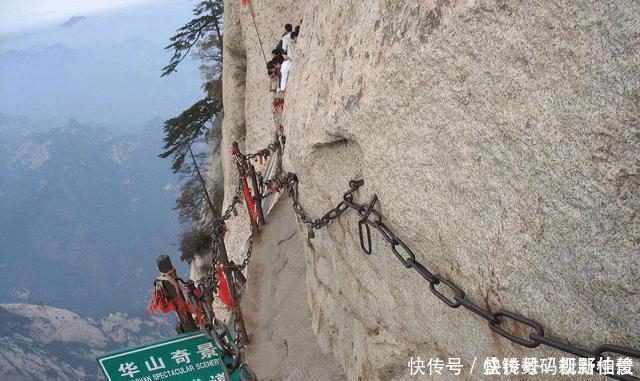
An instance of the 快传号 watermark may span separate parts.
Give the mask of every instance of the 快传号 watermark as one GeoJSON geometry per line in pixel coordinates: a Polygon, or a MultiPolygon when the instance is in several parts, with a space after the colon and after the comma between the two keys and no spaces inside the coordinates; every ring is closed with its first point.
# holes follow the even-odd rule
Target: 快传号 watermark
{"type": "Polygon", "coordinates": [[[409,370],[411,376],[433,376],[451,374],[456,376],[464,373],[469,374],[494,375],[583,375],[633,375],[634,359],[627,357],[614,358],[606,357],[596,362],[596,358],[564,357],[556,358],[552,357],[544,358],[531,357],[517,358],[506,358],[488,357],[479,360],[476,356],[472,361],[465,363],[462,358],[452,357],[446,359],[432,358],[424,360],[420,357],[411,357],[408,363],[409,370]]]}

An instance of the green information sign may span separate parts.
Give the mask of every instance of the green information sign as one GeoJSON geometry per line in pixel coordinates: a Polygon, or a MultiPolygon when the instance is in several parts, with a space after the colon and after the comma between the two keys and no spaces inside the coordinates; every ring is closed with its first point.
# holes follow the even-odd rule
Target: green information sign
{"type": "MultiPolygon", "coordinates": [[[[156,381],[160,380],[177,381],[225,381],[221,353],[214,343],[206,339],[202,332],[198,332],[183,334],[172,338],[152,342],[138,347],[116,351],[96,357],[98,362],[108,381],[156,381]]],[[[232,380],[237,381],[237,376],[232,376],[232,380]]]]}

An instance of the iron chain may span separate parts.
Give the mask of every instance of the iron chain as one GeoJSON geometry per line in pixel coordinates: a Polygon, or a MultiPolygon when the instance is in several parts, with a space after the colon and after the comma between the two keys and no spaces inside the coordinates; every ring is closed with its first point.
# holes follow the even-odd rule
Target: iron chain
{"type": "MultiPolygon", "coordinates": [[[[382,237],[391,247],[392,252],[403,266],[414,270],[429,283],[429,288],[433,295],[449,307],[455,309],[461,307],[486,320],[490,329],[494,332],[516,344],[531,348],[535,348],[542,344],[577,356],[592,359],[595,370],[603,357],[603,353],[614,353],[640,359],[640,350],[605,343],[592,351],[546,335],[542,325],[536,321],[504,309],[494,312],[475,303],[466,296],[465,292],[452,281],[440,274],[432,272],[417,260],[412,250],[383,223],[383,215],[374,208],[379,198],[374,194],[369,203],[361,204],[353,201],[353,194],[365,181],[350,181],[350,189],[343,196],[343,200],[334,208],[330,210],[322,217],[315,220],[309,217],[299,202],[298,195],[298,180],[295,174],[288,173],[284,180],[279,182],[279,187],[286,187],[293,202],[293,208],[302,222],[308,226],[310,239],[314,237],[313,231],[321,228],[350,208],[355,210],[361,216],[358,225],[359,238],[361,248],[365,254],[370,255],[373,251],[371,235],[371,228],[379,232],[382,237]],[[533,332],[524,337],[509,331],[505,324],[509,320],[529,327],[533,332]]],[[[627,375],[606,375],[611,378],[621,380],[632,380],[639,381],[640,378],[627,375]]]]}
{"type": "Polygon", "coordinates": [[[249,160],[262,157],[262,158],[266,158],[276,152],[281,152],[281,149],[284,147],[286,139],[284,135],[278,133],[275,138],[273,142],[271,142],[268,146],[253,153],[246,154],[236,153],[244,158],[244,159],[249,160]]]}
{"type": "MultiPolygon", "coordinates": [[[[271,189],[263,198],[277,191],[286,190],[292,200],[292,207],[300,221],[307,226],[309,239],[316,237],[314,231],[326,226],[349,209],[353,209],[359,214],[358,229],[360,245],[364,253],[370,256],[373,252],[371,233],[372,229],[380,233],[383,239],[390,245],[392,253],[405,268],[413,269],[428,282],[431,293],[447,306],[454,309],[461,307],[485,320],[492,331],[516,344],[531,348],[537,347],[541,344],[581,357],[592,359],[595,370],[604,353],[615,353],[640,359],[640,351],[612,344],[604,344],[591,351],[546,335],[543,326],[536,321],[507,310],[500,310],[495,312],[472,301],[461,288],[441,274],[433,272],[419,262],[411,248],[384,223],[382,214],[375,208],[378,200],[375,194],[368,203],[361,204],[354,201],[353,193],[364,184],[364,180],[350,181],[350,189],[343,194],[343,199],[336,206],[325,213],[322,217],[314,219],[309,216],[299,201],[298,178],[294,173],[288,173],[283,178],[277,177],[267,182],[259,181],[263,185],[275,185],[277,189],[271,189]],[[504,323],[508,321],[517,322],[530,328],[532,332],[525,337],[509,331],[504,323]]],[[[212,267],[209,271],[208,279],[215,284],[215,264],[218,259],[219,244],[224,232],[224,221],[230,217],[240,199],[241,182],[232,201],[233,202],[214,226],[214,241],[212,249],[212,267]]],[[[268,147],[253,154],[243,155],[238,152],[235,153],[240,169],[246,166],[247,161],[259,157],[266,157],[282,148],[285,140],[283,135],[279,135],[268,147]]],[[[249,263],[253,245],[251,240],[247,255],[240,267],[244,268],[249,263]]],[[[606,375],[612,378],[622,380],[640,380],[640,378],[629,376],[606,375]]]]}
{"type": "Polygon", "coordinates": [[[251,259],[252,253],[253,248],[254,238],[253,236],[250,236],[249,240],[249,244],[246,255],[242,262],[242,263],[239,267],[240,269],[244,269],[249,263],[251,259]]]}
{"type": "Polygon", "coordinates": [[[343,195],[343,200],[321,217],[314,220],[309,217],[304,209],[299,202],[298,181],[297,176],[290,172],[282,179],[276,179],[277,186],[281,189],[286,189],[293,202],[293,209],[303,223],[307,225],[309,238],[315,238],[314,230],[318,230],[327,225],[333,220],[337,218],[349,208],[348,200],[352,200],[352,194],[365,182],[361,181],[354,181],[350,183],[351,189],[343,195]]]}
{"type": "MultiPolygon", "coordinates": [[[[243,154],[237,150],[233,155],[236,160],[239,174],[237,187],[231,201],[221,216],[213,221],[211,256],[210,264],[205,283],[212,291],[217,290],[218,281],[215,272],[215,267],[220,257],[219,251],[221,242],[226,231],[225,222],[230,219],[233,215],[237,215],[237,206],[240,201],[242,194],[243,178],[246,174],[248,166],[247,164],[248,160],[258,157],[267,157],[271,154],[277,152],[282,152],[286,139],[282,133],[277,133],[274,141],[265,148],[258,151],[252,154],[243,154]]],[[[252,249],[253,238],[251,238],[249,250],[246,257],[243,261],[242,268],[246,267],[250,258],[252,249]]]]}

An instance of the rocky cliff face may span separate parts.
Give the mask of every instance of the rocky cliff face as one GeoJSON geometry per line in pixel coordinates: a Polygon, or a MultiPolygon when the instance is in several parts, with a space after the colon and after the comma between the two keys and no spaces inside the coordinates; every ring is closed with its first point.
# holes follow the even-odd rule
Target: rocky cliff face
{"type": "Polygon", "coordinates": [[[43,305],[17,304],[0,304],[0,378],[4,381],[40,381],[57,380],[61,381],[98,380],[104,379],[95,359],[96,355],[124,347],[137,345],[169,335],[173,330],[170,322],[157,318],[143,320],[118,313],[108,315],[99,320],[81,316],[64,309],[43,305]]]}
{"type": "MultiPolygon", "coordinates": [[[[303,20],[300,43],[302,55],[294,64],[286,97],[284,127],[286,136],[285,169],[299,174],[301,202],[311,215],[319,216],[339,202],[351,178],[364,178],[365,184],[355,196],[362,203],[375,193],[388,226],[412,248],[421,263],[455,282],[477,303],[494,311],[504,308],[540,321],[550,335],[590,348],[607,341],[635,347],[640,341],[640,244],[638,206],[640,201],[639,50],[640,10],[633,1],[606,2],[452,1],[278,1],[253,0],[257,27],[267,54],[276,45],[283,23],[303,20]]],[[[397,262],[382,238],[374,234],[374,255],[364,256],[358,244],[357,218],[351,210],[306,243],[308,293],[314,330],[321,345],[338,359],[350,380],[399,380],[408,378],[408,357],[461,357],[467,365],[476,357],[561,357],[563,353],[543,348],[530,350],[498,337],[482,320],[461,309],[451,310],[430,293],[426,281],[397,262]]],[[[232,141],[238,140],[247,152],[267,145],[274,131],[264,63],[249,11],[237,1],[225,2],[224,109],[222,152],[228,152],[232,141]]],[[[248,231],[246,212],[230,224],[226,244],[232,257],[238,255],[248,231]]],[[[225,205],[233,194],[237,178],[233,162],[223,154],[225,205]]]]}

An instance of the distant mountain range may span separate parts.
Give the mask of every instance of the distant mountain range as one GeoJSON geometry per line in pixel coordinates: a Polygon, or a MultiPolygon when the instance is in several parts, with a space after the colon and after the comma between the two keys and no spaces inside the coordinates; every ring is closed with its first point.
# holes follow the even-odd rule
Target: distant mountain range
{"type": "Polygon", "coordinates": [[[94,355],[173,334],[173,326],[149,319],[145,309],[157,271],[155,259],[161,253],[171,254],[183,277],[187,267],[179,262],[175,246],[179,230],[174,206],[179,186],[168,161],[160,159],[163,120],[177,115],[203,96],[198,62],[187,58],[175,74],[160,79],[161,70],[169,61],[170,53],[163,49],[172,33],[191,18],[192,3],[181,0],[170,0],[68,18],[67,22],[0,37],[0,304],[0,336],[0,381],[32,381],[101,380],[94,355]]]}
{"type": "Polygon", "coordinates": [[[73,16],[71,17],[60,26],[65,27],[70,27],[77,24],[82,21],[87,19],[86,18],[85,16],[73,16]]]}
{"type": "Polygon", "coordinates": [[[123,314],[110,314],[100,319],[93,319],[80,316],[68,310],[42,305],[16,304],[0,304],[0,372],[0,379],[4,381],[65,381],[104,380],[94,356],[125,347],[129,347],[176,334],[169,319],[136,319],[123,314]]]}
{"type": "Polygon", "coordinates": [[[25,115],[40,125],[60,125],[73,118],[95,127],[131,131],[157,115],[165,119],[175,116],[204,96],[200,88],[202,82],[197,62],[187,57],[179,67],[179,71],[166,78],[160,78],[162,69],[169,61],[172,53],[164,50],[171,35],[191,17],[191,3],[179,0],[157,2],[147,7],[134,7],[85,17],[81,15],[71,17],[61,24],[0,39],[0,112],[12,115],[25,115]]]}
{"type": "Polygon", "coordinates": [[[49,45],[35,45],[27,49],[9,50],[0,55],[0,103],[3,113],[15,115],[26,115],[39,124],[60,124],[73,117],[86,123],[112,130],[131,131],[156,115],[166,118],[175,116],[203,96],[200,87],[201,81],[197,67],[188,61],[177,74],[160,79],[161,69],[168,61],[168,55],[161,47],[147,40],[132,38],[109,46],[72,48],[60,43],[49,45]]]}
{"type": "Polygon", "coordinates": [[[98,316],[114,311],[142,314],[156,272],[155,259],[161,252],[176,253],[172,243],[176,241],[178,228],[173,208],[177,191],[174,176],[169,169],[170,163],[157,157],[161,147],[162,119],[155,119],[146,124],[141,133],[119,135],[83,125],[74,120],[47,132],[33,131],[28,133],[6,126],[24,125],[28,132],[29,120],[22,118],[12,118],[5,115],[0,120],[0,250],[0,301],[42,303],[64,307],[83,314],[98,316]]]}

